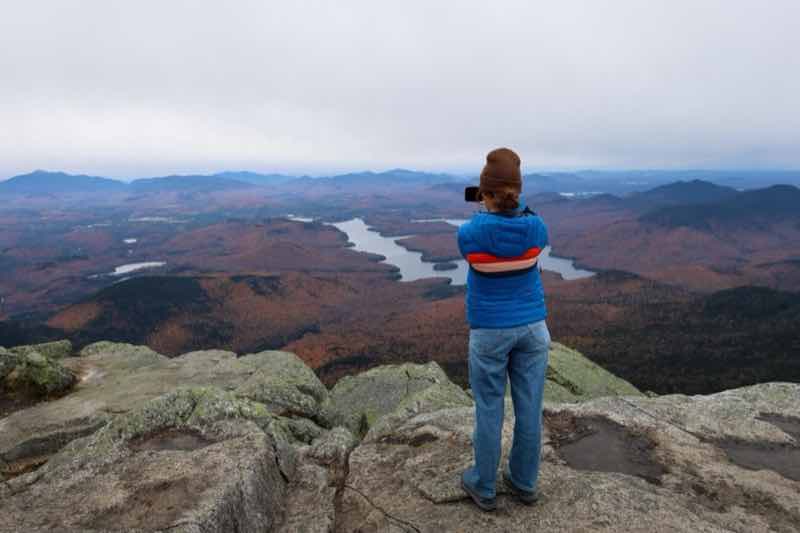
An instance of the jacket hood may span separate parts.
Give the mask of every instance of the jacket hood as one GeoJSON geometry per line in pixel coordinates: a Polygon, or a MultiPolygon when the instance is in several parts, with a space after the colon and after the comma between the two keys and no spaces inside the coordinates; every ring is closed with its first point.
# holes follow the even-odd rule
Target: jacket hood
{"type": "Polygon", "coordinates": [[[473,239],[480,247],[484,251],[500,257],[515,257],[521,255],[536,245],[539,225],[534,222],[535,216],[518,216],[525,207],[521,208],[510,214],[481,212],[475,215],[473,239]]]}

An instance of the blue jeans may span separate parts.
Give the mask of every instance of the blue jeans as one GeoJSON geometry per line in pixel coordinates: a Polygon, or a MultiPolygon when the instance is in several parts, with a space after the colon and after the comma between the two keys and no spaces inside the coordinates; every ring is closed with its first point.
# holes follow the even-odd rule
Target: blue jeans
{"type": "Polygon", "coordinates": [[[507,377],[510,381],[515,417],[513,442],[507,472],[515,486],[523,490],[534,491],[537,484],[540,460],[543,391],[548,361],[550,335],[545,320],[531,324],[507,329],[474,329],[470,331],[469,348],[469,376],[475,402],[475,428],[473,437],[474,463],[463,475],[463,480],[483,498],[494,498],[496,477],[501,455],[501,435],[504,418],[504,402],[507,377]]]}

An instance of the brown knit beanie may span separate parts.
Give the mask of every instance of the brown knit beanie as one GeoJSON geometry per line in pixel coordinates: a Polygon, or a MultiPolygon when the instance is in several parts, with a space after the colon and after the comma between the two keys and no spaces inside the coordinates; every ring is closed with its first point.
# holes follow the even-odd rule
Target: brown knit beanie
{"type": "Polygon", "coordinates": [[[488,193],[494,198],[500,209],[505,210],[513,210],[519,206],[518,200],[522,187],[522,181],[520,169],[521,160],[515,152],[507,148],[499,148],[489,152],[486,158],[486,163],[480,175],[480,191],[482,195],[488,193]]]}

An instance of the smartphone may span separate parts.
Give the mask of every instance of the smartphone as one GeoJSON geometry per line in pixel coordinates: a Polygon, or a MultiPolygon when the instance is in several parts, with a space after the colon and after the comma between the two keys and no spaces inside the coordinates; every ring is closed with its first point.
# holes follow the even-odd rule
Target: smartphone
{"type": "Polygon", "coordinates": [[[465,193],[464,197],[466,202],[480,202],[479,187],[475,186],[470,186],[465,188],[465,193]]]}

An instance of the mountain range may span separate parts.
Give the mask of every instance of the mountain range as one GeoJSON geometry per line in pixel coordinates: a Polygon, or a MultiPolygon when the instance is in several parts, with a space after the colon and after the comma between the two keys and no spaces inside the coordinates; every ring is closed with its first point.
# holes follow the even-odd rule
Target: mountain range
{"type": "Polygon", "coordinates": [[[129,185],[120,181],[102,177],[83,175],[74,175],[61,172],[52,172],[37,170],[31,173],[16,176],[4,181],[0,182],[0,194],[47,195],[57,193],[108,192],[121,192],[126,190],[129,185]]]}
{"type": "Polygon", "coordinates": [[[645,209],[656,207],[663,207],[671,205],[691,205],[711,203],[725,200],[737,195],[737,190],[731,187],[723,186],[703,180],[696,179],[689,181],[679,181],[664,185],[639,193],[632,194],[628,201],[629,205],[645,209]]]}
{"type": "MultiPolygon", "coordinates": [[[[312,187],[326,191],[357,186],[380,187],[387,184],[405,186],[428,186],[444,192],[459,192],[467,182],[477,184],[477,178],[445,173],[424,172],[398,168],[381,172],[367,171],[315,177],[245,171],[227,171],[211,174],[174,175],[135,179],[129,182],[103,177],[72,174],[39,170],[0,181],[0,194],[35,196],[62,193],[123,192],[142,193],[165,191],[221,191],[251,187],[287,187],[290,191],[312,187]]],[[[715,200],[744,188],[758,188],[773,183],[800,184],[800,172],[788,171],[743,172],[719,171],[588,171],[572,173],[562,172],[525,174],[524,180],[527,193],[560,192],[568,194],[593,195],[601,192],[623,195],[633,194],[642,207],[659,202],[659,198],[671,197],[675,203],[682,203],[681,199],[694,203],[715,200]],[[646,194],[637,195],[640,191],[650,191],[646,194]],[[710,181],[726,185],[712,185],[710,181]],[[706,184],[701,188],[698,183],[706,184]]]]}
{"type": "Polygon", "coordinates": [[[292,184],[297,187],[329,185],[338,186],[399,184],[420,185],[430,185],[446,182],[460,181],[458,177],[452,175],[421,172],[403,169],[394,169],[383,172],[363,172],[315,178],[304,176],[298,177],[280,174],[263,174],[246,171],[229,171],[208,175],[174,175],[138,179],[128,182],[108,178],[37,170],[29,174],[19,175],[0,182],[0,194],[38,196],[68,193],[106,193],[113,192],[138,194],[171,191],[210,192],[292,184]]]}
{"type": "Polygon", "coordinates": [[[800,215],[800,189],[790,185],[775,185],[767,188],[741,192],[721,190],[715,191],[707,190],[708,195],[698,195],[693,202],[684,201],[681,205],[666,206],[641,216],[642,221],[670,227],[689,227],[704,230],[710,230],[714,224],[748,224],[786,219],[797,219],[800,215]]]}
{"type": "MultiPolygon", "coordinates": [[[[623,196],[617,196],[605,193],[578,199],[572,202],[572,208],[580,209],[626,210],[636,216],[640,222],[671,228],[687,227],[702,230],[707,230],[728,224],[776,221],[796,218],[800,219],[800,188],[786,184],[746,190],[740,190],[706,181],[696,179],[689,181],[679,181],[623,196]]],[[[527,198],[531,204],[565,205],[571,201],[553,193],[540,193],[527,198]]]]}

